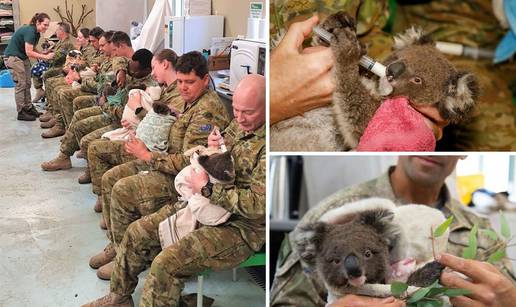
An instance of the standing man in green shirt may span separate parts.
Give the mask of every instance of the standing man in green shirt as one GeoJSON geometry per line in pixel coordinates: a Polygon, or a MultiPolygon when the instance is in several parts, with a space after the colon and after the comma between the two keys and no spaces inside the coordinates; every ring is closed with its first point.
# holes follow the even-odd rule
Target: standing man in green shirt
{"type": "Polygon", "coordinates": [[[38,42],[40,37],[40,33],[44,32],[48,29],[50,20],[48,14],[44,13],[37,13],[31,20],[30,24],[23,26],[16,31],[12,37],[6,49],[4,54],[7,59],[6,66],[10,69],[13,80],[16,84],[15,91],[15,99],[18,113],[17,120],[33,121],[40,115],[31,102],[31,96],[30,92],[31,84],[31,67],[29,57],[38,59],[49,60],[54,57],[54,53],[44,54],[37,52],[34,47],[38,42]]]}

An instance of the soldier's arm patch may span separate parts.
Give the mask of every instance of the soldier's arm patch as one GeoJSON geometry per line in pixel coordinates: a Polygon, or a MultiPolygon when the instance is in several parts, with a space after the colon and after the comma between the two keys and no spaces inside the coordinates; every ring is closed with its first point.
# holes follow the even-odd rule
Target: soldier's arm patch
{"type": "Polygon", "coordinates": [[[212,129],[212,125],[210,124],[203,124],[205,125],[201,125],[199,129],[200,129],[200,132],[210,132],[212,129]]]}

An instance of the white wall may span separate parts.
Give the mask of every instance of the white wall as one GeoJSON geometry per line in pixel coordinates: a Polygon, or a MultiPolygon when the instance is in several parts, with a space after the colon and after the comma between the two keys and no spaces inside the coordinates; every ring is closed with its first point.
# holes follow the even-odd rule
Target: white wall
{"type": "MultiPolygon", "coordinates": [[[[135,20],[138,21],[143,22],[144,16],[145,0],[105,0],[101,1],[96,1],[96,17],[97,25],[101,26],[105,30],[117,30],[129,33],[131,21],[135,20]]],[[[149,0],[149,11],[152,6],[149,0]]]]}

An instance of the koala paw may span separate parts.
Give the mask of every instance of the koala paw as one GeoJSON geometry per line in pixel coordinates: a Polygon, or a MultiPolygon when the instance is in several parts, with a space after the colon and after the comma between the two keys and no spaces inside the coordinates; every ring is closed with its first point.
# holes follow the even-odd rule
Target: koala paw
{"type": "Polygon", "coordinates": [[[434,261],[427,264],[410,275],[407,282],[408,285],[420,287],[427,287],[431,285],[435,280],[439,279],[442,271],[445,267],[437,261],[434,261]]]}
{"type": "Polygon", "coordinates": [[[346,13],[342,11],[328,17],[321,25],[322,28],[334,35],[331,44],[331,46],[337,58],[345,57],[346,58],[354,58],[358,59],[364,53],[365,47],[364,49],[357,37],[355,19],[346,13]]]}

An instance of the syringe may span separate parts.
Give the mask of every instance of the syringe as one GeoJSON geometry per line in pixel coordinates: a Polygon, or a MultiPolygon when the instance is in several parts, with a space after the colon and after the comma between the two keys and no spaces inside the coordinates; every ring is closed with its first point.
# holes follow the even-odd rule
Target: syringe
{"type": "MultiPolygon", "coordinates": [[[[360,58],[359,65],[371,72],[380,77],[384,77],[386,73],[385,74],[386,67],[382,64],[371,58],[365,55],[360,58]]],[[[313,31],[318,37],[328,44],[330,44],[331,39],[333,35],[319,26],[314,26],[313,31]]]]}

